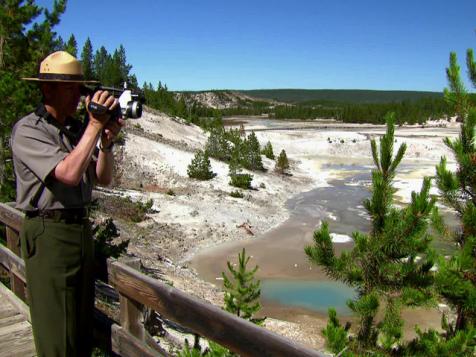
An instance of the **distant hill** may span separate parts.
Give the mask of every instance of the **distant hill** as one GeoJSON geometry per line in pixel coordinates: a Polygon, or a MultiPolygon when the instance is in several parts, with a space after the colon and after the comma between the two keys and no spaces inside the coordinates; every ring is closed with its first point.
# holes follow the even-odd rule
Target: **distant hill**
{"type": "Polygon", "coordinates": [[[299,103],[317,101],[324,102],[371,103],[383,103],[400,102],[406,100],[415,101],[421,98],[428,97],[438,98],[443,96],[443,92],[411,91],[356,90],[344,90],[339,89],[335,90],[323,89],[314,90],[304,89],[271,89],[269,90],[239,90],[235,91],[261,100],[265,99],[291,103],[299,103]]]}

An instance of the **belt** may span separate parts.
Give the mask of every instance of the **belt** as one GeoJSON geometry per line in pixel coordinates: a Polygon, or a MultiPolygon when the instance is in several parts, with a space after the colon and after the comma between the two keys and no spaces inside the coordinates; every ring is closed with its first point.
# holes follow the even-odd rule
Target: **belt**
{"type": "Polygon", "coordinates": [[[65,223],[82,223],[83,219],[88,217],[88,208],[76,208],[74,209],[57,209],[45,210],[29,211],[25,212],[25,215],[30,218],[39,217],[50,219],[52,219],[57,222],[61,221],[65,221],[65,223]]]}

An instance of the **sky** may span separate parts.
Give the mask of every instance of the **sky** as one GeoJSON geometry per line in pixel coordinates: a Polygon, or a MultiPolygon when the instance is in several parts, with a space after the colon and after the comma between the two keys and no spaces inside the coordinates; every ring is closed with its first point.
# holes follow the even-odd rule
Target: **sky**
{"type": "MultiPolygon", "coordinates": [[[[156,86],[160,80],[173,90],[244,89],[300,88],[311,89],[356,89],[441,91],[447,86],[445,69],[448,65],[450,51],[456,52],[462,69],[462,76],[466,78],[465,56],[468,48],[476,48],[476,0],[286,0],[243,0],[237,1],[217,0],[135,0],[131,1],[103,0],[68,0],[67,9],[55,31],[66,40],[73,33],[77,39],[80,53],[86,38],[90,37],[95,51],[103,45],[111,53],[121,44],[125,47],[128,60],[141,85],[146,81],[156,86]]],[[[51,9],[53,0],[36,0],[38,5],[51,9]]],[[[474,90],[470,83],[466,81],[467,89],[474,90]]]]}

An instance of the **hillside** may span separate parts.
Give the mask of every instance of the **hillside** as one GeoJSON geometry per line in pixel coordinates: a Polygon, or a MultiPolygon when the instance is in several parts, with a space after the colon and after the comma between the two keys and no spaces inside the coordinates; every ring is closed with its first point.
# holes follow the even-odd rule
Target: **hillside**
{"type": "Polygon", "coordinates": [[[191,103],[196,102],[208,108],[219,109],[224,109],[240,107],[248,107],[260,102],[263,105],[272,105],[275,101],[271,99],[261,99],[253,97],[239,91],[217,90],[212,91],[186,92],[178,92],[176,93],[179,99],[183,97],[186,103],[191,103]]]}
{"type": "Polygon", "coordinates": [[[429,97],[436,98],[442,97],[443,93],[439,92],[413,91],[391,91],[369,90],[348,90],[340,89],[336,90],[322,89],[272,89],[268,90],[246,90],[236,91],[259,100],[272,100],[293,103],[299,103],[313,101],[346,102],[351,103],[384,103],[397,102],[405,100],[415,101],[421,98],[429,97]]]}

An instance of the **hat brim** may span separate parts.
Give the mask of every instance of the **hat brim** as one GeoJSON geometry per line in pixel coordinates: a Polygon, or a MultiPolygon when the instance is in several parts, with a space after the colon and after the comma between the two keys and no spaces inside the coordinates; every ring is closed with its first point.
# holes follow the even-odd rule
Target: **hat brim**
{"type": "Polygon", "coordinates": [[[72,83],[93,84],[100,83],[99,81],[93,80],[76,80],[70,79],[72,80],[62,79],[50,79],[30,78],[22,78],[22,80],[37,82],[49,82],[68,83],[72,83]]]}

